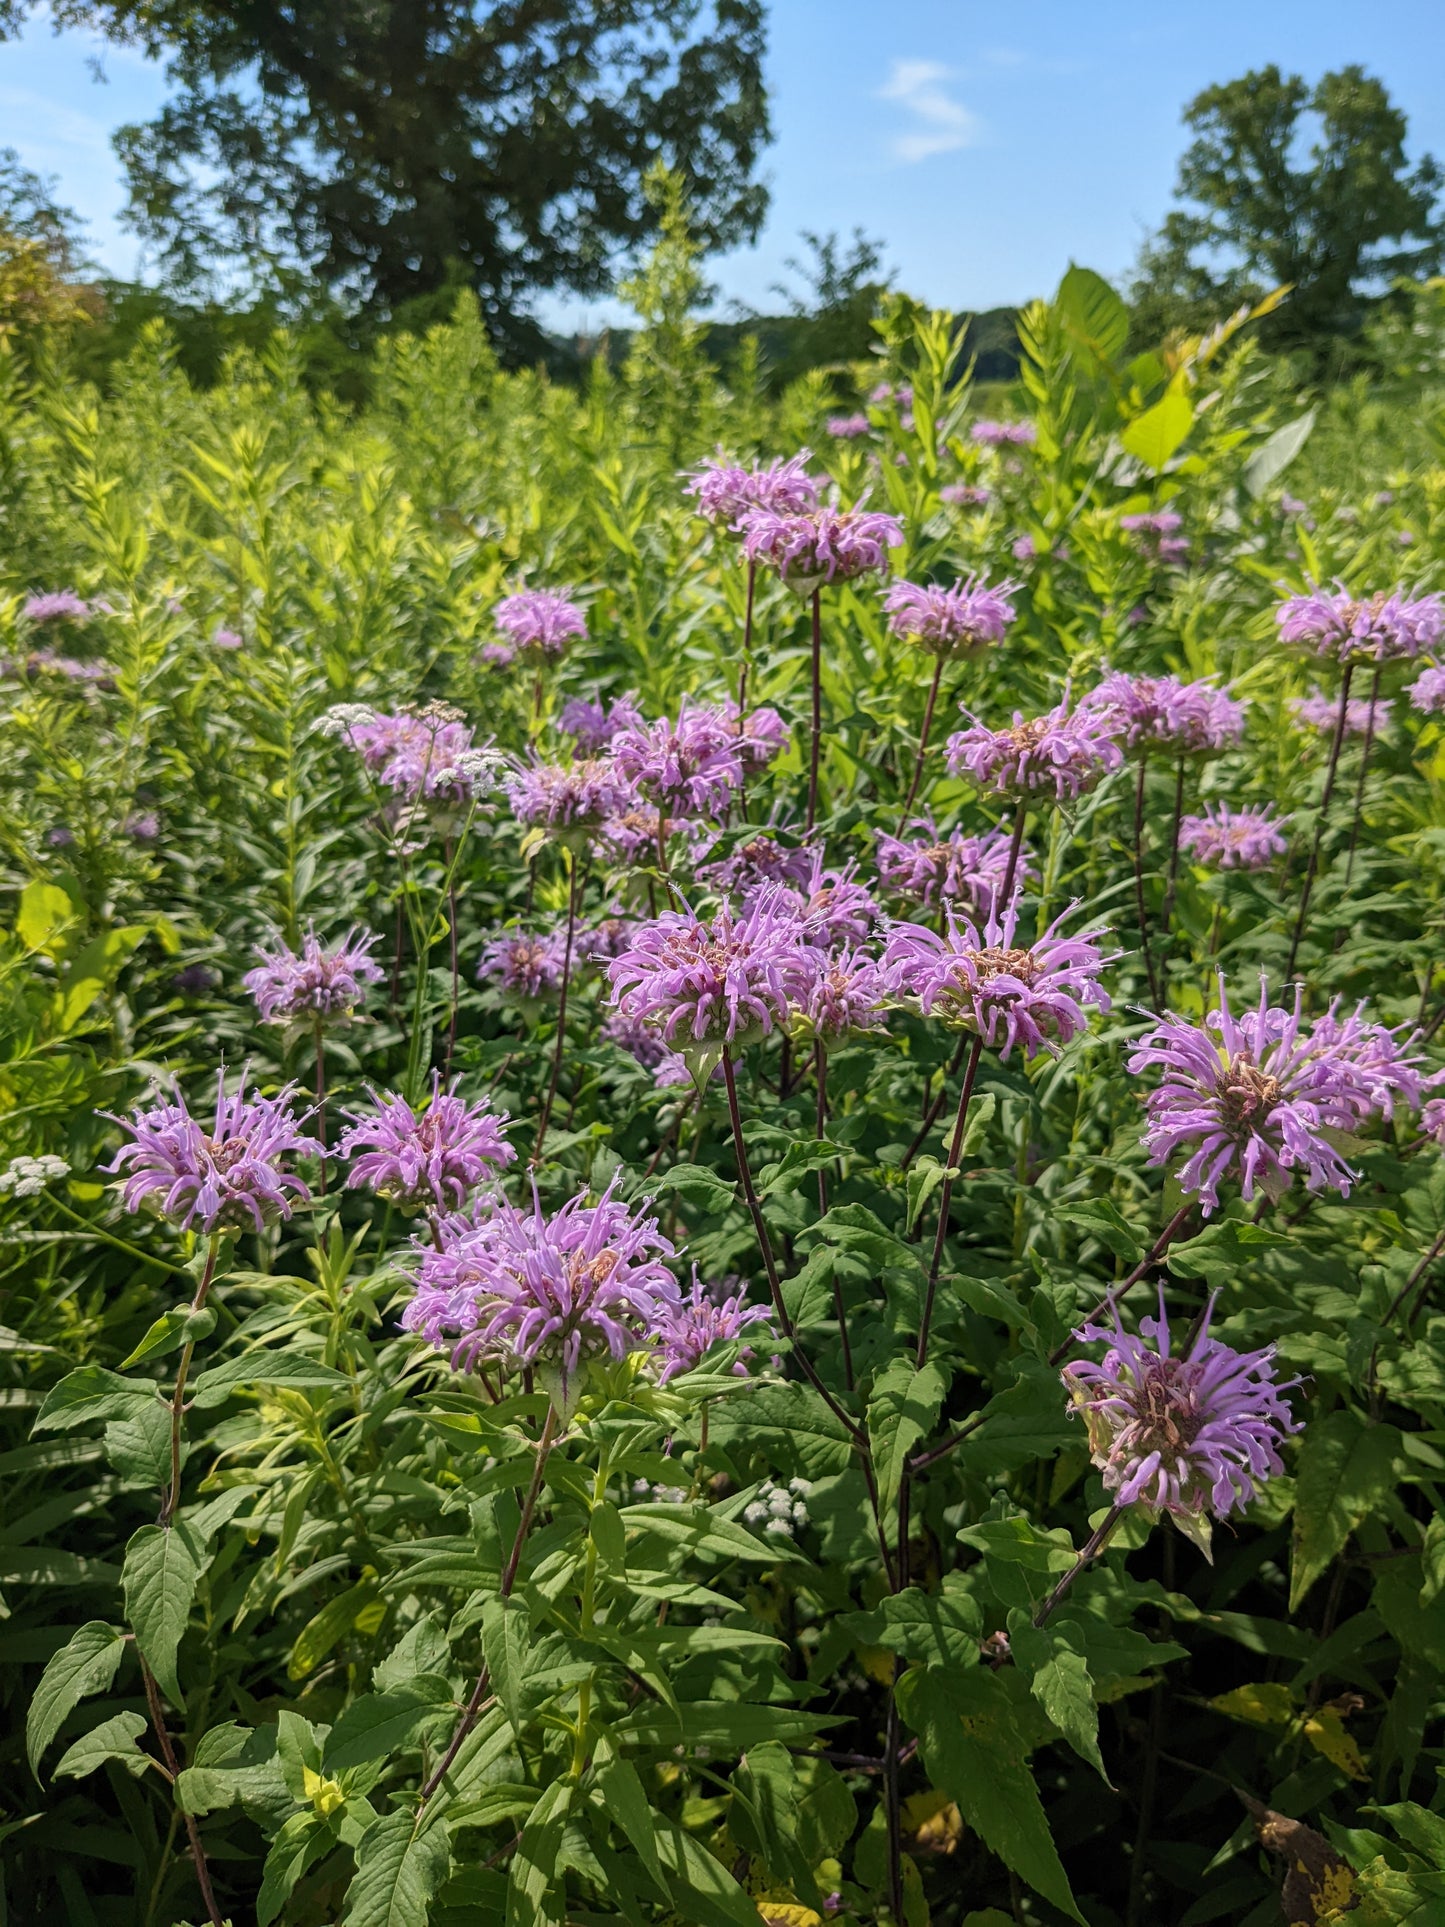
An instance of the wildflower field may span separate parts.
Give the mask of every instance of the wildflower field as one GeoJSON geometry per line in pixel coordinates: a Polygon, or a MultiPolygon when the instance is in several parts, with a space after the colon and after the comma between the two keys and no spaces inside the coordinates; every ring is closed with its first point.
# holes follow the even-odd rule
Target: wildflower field
{"type": "Polygon", "coordinates": [[[153,335],[104,397],[53,367],[0,359],[0,819],[5,845],[0,1177],[0,1844],[4,1920],[85,1927],[178,1923],[960,1927],[1445,1920],[1440,1681],[1445,1661],[1445,1313],[1445,899],[1445,605],[1437,596],[1445,485],[1432,401],[1299,400],[1238,317],[1209,336],[1131,357],[1123,303],[1082,269],[1024,314],[1018,391],[978,394],[949,319],[893,299],[870,368],[819,372],[772,398],[747,357],[720,381],[672,293],[663,247],[626,364],[573,390],[496,368],[475,313],[380,350],[364,408],[311,392],[287,339],[193,391],[153,335]]]}

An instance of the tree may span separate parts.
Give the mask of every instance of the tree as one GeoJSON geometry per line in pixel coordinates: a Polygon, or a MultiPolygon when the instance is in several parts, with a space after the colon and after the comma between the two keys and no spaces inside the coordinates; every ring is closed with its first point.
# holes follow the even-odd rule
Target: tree
{"type": "MultiPolygon", "coordinates": [[[[104,31],[166,61],[177,91],[154,121],[121,129],[116,141],[130,180],[130,224],[157,246],[164,268],[183,287],[244,269],[265,285],[299,273],[382,312],[460,281],[475,287],[498,340],[530,354],[541,340],[526,311],[536,289],[599,294],[654,223],[639,183],[658,158],[685,177],[697,235],[706,247],[728,246],[757,232],[767,195],[751,176],[769,128],[762,82],[763,0],[52,0],[51,18],[104,31]]],[[[13,25],[34,0],[0,0],[0,29],[13,25]]]]}
{"type": "Polygon", "coordinates": [[[1196,135],[1180,162],[1175,198],[1189,204],[1170,213],[1141,255],[1132,291],[1143,331],[1194,322],[1288,282],[1295,290],[1274,321],[1278,339],[1306,342],[1359,330],[1370,302],[1396,278],[1432,272],[1441,262],[1445,230],[1435,208],[1443,175],[1428,155],[1411,168],[1405,153],[1407,123],[1381,83],[1354,65],[1325,75],[1312,90],[1304,79],[1271,66],[1200,93],[1183,116],[1196,135]]]}
{"type": "Polygon", "coordinates": [[[24,336],[94,316],[98,305],[95,288],[77,283],[83,269],[77,216],[54,199],[54,183],[25,168],[14,148],[0,147],[0,336],[24,336]]]}

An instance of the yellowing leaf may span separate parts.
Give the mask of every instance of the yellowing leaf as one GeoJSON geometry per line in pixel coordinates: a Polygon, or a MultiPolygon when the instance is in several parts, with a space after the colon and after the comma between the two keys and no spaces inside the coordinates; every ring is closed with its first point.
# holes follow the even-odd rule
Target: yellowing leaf
{"type": "Polygon", "coordinates": [[[1286,1725],[1294,1718],[1295,1708],[1290,1689],[1282,1683],[1260,1682],[1239,1687],[1208,1702],[1214,1709],[1230,1717],[1262,1725],[1286,1725]]]}
{"type": "Polygon", "coordinates": [[[1159,402],[1129,423],[1121,432],[1120,439],[1126,451],[1156,473],[1162,470],[1187,437],[1193,425],[1193,408],[1187,396],[1179,389],[1170,389],[1159,402]]]}
{"type": "Polygon", "coordinates": [[[891,1685],[894,1673],[894,1655],[882,1647],[859,1646],[855,1648],[855,1656],[867,1675],[881,1685],[891,1685]]]}
{"type": "Polygon", "coordinates": [[[757,1902],[760,1918],[766,1927],[823,1927],[822,1917],[812,1909],[790,1900],[777,1900],[765,1898],[757,1902]]]}
{"type": "Polygon", "coordinates": [[[1364,1780],[1368,1777],[1363,1757],[1355,1741],[1345,1727],[1339,1713],[1325,1705],[1305,1720],[1303,1729],[1305,1737],[1316,1749],[1350,1778],[1364,1780]]]}
{"type": "Polygon", "coordinates": [[[55,953],[55,938],[78,917],[77,906],[67,892],[40,879],[34,879],[21,893],[15,928],[18,936],[28,950],[55,953]]]}

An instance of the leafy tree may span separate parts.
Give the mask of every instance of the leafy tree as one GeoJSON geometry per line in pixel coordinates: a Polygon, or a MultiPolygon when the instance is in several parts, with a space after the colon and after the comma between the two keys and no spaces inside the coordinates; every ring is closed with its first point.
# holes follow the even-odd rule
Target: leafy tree
{"type": "Polygon", "coordinates": [[[1161,326],[1197,321],[1285,282],[1295,290],[1273,323],[1277,339],[1298,342],[1357,332],[1372,297],[1398,276],[1431,273],[1441,262],[1445,230],[1436,208],[1442,173],[1429,155],[1411,167],[1405,153],[1407,123],[1381,83],[1356,65],[1326,74],[1314,88],[1272,65],[1197,95],[1184,112],[1195,137],[1181,159],[1175,196],[1186,205],[1171,212],[1141,255],[1133,289],[1141,334],[1157,336],[1161,326]]]}
{"type": "MultiPolygon", "coordinates": [[[[639,182],[658,157],[685,175],[698,239],[714,248],[755,234],[767,201],[751,174],[769,128],[761,75],[763,0],[276,0],[61,0],[49,10],[56,22],[96,28],[166,61],[177,91],[153,122],[122,128],[116,139],[130,180],[130,222],[158,248],[162,265],[183,286],[244,267],[264,283],[298,268],[343,295],[384,311],[462,280],[476,288],[495,335],[530,354],[541,340],[525,310],[538,288],[597,294],[654,223],[639,182]]],[[[34,0],[0,0],[0,31],[15,26],[34,0]]]]}

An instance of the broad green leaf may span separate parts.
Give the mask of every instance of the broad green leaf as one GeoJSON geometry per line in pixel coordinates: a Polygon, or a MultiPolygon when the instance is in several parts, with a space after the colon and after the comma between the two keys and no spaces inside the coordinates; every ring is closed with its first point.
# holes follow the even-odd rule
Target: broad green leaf
{"type": "Polygon", "coordinates": [[[809,1864],[796,1838],[796,1816],[801,1794],[793,1758],[788,1749],[776,1741],[749,1748],[731,1774],[733,1797],[728,1819],[729,1834],[798,1897],[817,1904],[820,1900],[809,1864]]]}
{"type": "Polygon", "coordinates": [[[70,925],[79,920],[80,913],[77,903],[66,891],[41,879],[33,879],[21,891],[15,925],[16,934],[27,950],[58,954],[57,937],[70,925]]]}
{"type": "Polygon", "coordinates": [[[1018,1360],[1016,1381],[989,1399],[976,1434],[958,1448],[959,1461],[978,1474],[995,1481],[1003,1474],[1052,1455],[1068,1445],[1080,1443],[1082,1435],[1078,1422],[1070,1419],[1057,1373],[1038,1361],[1018,1360]]]}
{"type": "Polygon", "coordinates": [[[1180,388],[1172,388],[1157,403],[1127,424],[1120,432],[1120,441],[1127,452],[1157,474],[1161,472],[1187,438],[1193,425],[1194,411],[1187,395],[1180,388]]]}
{"type": "Polygon", "coordinates": [[[1289,1608],[1292,1613],[1342,1548],[1351,1531],[1380,1507],[1393,1488],[1401,1446],[1400,1433],[1391,1425],[1368,1425],[1350,1410],[1342,1408],[1308,1424],[1301,1441],[1298,1462],[1289,1608]]]}
{"type": "Polygon", "coordinates": [[[139,1713],[124,1711],[112,1716],[78,1740],[64,1753],[54,1769],[54,1778],[85,1776],[109,1760],[119,1760],[129,1772],[139,1777],[152,1763],[151,1757],[137,1749],[137,1741],[148,1725],[145,1717],[139,1713]]]}
{"type": "Polygon", "coordinates": [[[374,1578],[366,1578],[326,1603],[301,1631],[292,1649],[287,1668],[289,1679],[299,1680],[307,1676],[331,1651],[338,1642],[355,1628],[360,1618],[379,1605],[377,1584],[374,1578]]]}
{"type": "Polygon", "coordinates": [[[1273,1250],[1296,1249],[1295,1241],[1265,1225],[1225,1220],[1209,1225],[1195,1238],[1169,1246],[1166,1263],[1175,1276],[1185,1279],[1204,1279],[1210,1286],[1222,1286],[1257,1264],[1261,1253],[1273,1250]]]}
{"type": "Polygon", "coordinates": [[[687,1207],[710,1214],[721,1214],[731,1206],[736,1195],[735,1187],[708,1167],[688,1164],[677,1164],[661,1174],[656,1183],[663,1189],[674,1191],[687,1207]]]}
{"type": "Polygon", "coordinates": [[[694,1927],[759,1927],[758,1909],[725,1868],[704,1845],[671,1820],[656,1815],[656,1830],[659,1854],[668,1876],[678,1918],[694,1927]]]}
{"type": "Polygon", "coordinates": [[[555,1888],[557,1859],[574,1789],[570,1780],[558,1779],[543,1792],[524,1826],[511,1861],[505,1927],[561,1927],[565,1912],[564,1898],[555,1888]]]}
{"type": "Polygon", "coordinates": [[[1056,1219],[1100,1240],[1112,1254],[1131,1266],[1137,1263],[1146,1248],[1140,1235],[1124,1218],[1112,1200],[1100,1197],[1075,1200],[1053,1206],[1051,1215],[1056,1219]]]}
{"type": "Polygon", "coordinates": [[[125,1416],[113,1419],[106,1424],[103,1436],[105,1455],[115,1471],[128,1482],[145,1484],[158,1488],[168,1481],[171,1467],[171,1412],[160,1400],[150,1400],[132,1407],[125,1416]]]}
{"type": "Polygon", "coordinates": [[[899,1594],[886,1596],[871,1613],[846,1615],[845,1624],[863,1644],[879,1648],[925,1664],[963,1669],[978,1663],[983,1622],[980,1606],[970,1595],[957,1590],[931,1594],[912,1587],[899,1594]]]}
{"type": "Polygon", "coordinates": [[[97,1366],[85,1366],[68,1374],[46,1396],[32,1431],[66,1430],[83,1423],[127,1418],[139,1407],[158,1403],[154,1385],[128,1380],[97,1366]]]}
{"type": "Polygon", "coordinates": [[[1296,1708],[1293,1694],[1289,1686],[1281,1682],[1257,1682],[1241,1686],[1210,1700],[1213,1708],[1229,1717],[1260,1725],[1288,1725],[1295,1717],[1296,1708]]]}
{"type": "Polygon", "coordinates": [[[1116,290],[1093,270],[1072,263],[1062,278],[1053,302],[1070,332],[1089,347],[1098,362],[1106,366],[1114,363],[1123,352],[1128,340],[1130,322],[1128,306],[1116,290]]]}
{"type": "Polygon", "coordinates": [[[1311,408],[1294,420],[1274,431],[1252,454],[1243,469],[1243,485],[1253,499],[1260,499],[1300,451],[1311,434],[1318,410],[1311,408]]]}
{"type": "Polygon", "coordinates": [[[335,1843],[334,1831],[311,1810],[292,1814],[283,1824],[272,1842],[264,1865],[262,1882],[257,1901],[257,1927],[268,1927],[282,1911],[294,1887],[308,1867],[335,1843]]]}
{"type": "Polygon", "coordinates": [[[931,1362],[918,1369],[911,1354],[894,1358],[876,1382],[868,1405],[867,1420],[879,1493],[879,1509],[885,1518],[892,1517],[910,1454],[933,1427],[947,1389],[947,1378],[941,1366],[931,1362]]]}
{"type": "Polygon", "coordinates": [[[527,1608],[517,1599],[495,1595],[486,1601],[483,1616],[483,1648],[492,1684],[519,1739],[526,1724],[526,1685],[530,1640],[527,1608]]]}
{"type": "Polygon", "coordinates": [[[38,1774],[39,1760],[72,1709],[86,1696],[107,1690],[113,1682],[125,1647],[124,1635],[102,1622],[91,1621],[79,1626],[65,1646],[52,1655],[37,1686],[28,1711],[26,1727],[27,1755],[32,1773],[38,1774]]]}
{"type": "Polygon", "coordinates": [[[452,1702],[446,1680],[421,1678],[386,1692],[364,1695],[347,1706],[325,1741],[323,1772],[330,1777],[372,1760],[389,1758],[413,1746],[421,1732],[452,1702]]]}
{"type": "Polygon", "coordinates": [[[1028,1613],[1015,1608],[1008,1617],[1011,1650],[1016,1663],[1028,1679],[1034,1697],[1079,1757],[1095,1769],[1106,1784],[1110,1784],[1099,1749],[1097,1708],[1092,1678],[1087,1662],[1073,1643],[1073,1628],[1067,1621],[1035,1628],[1028,1613]]]}
{"type": "Polygon", "coordinates": [[[654,1819],[642,1782],[634,1765],[616,1754],[608,1746],[600,1749],[593,1775],[607,1811],[626,1837],[652,1879],[665,1896],[668,1890],[658,1855],[654,1819]]]}
{"type": "Polygon", "coordinates": [[[446,1825],[428,1811],[421,1829],[413,1806],[407,1803],[375,1822],[362,1838],[356,1852],[356,1870],[347,1892],[345,1927],[427,1927],[431,1905],[450,1872],[451,1856],[446,1825]]]}
{"type": "Polygon", "coordinates": [[[790,1476],[795,1472],[814,1479],[846,1470],[856,1461],[855,1447],[839,1421],[810,1387],[791,1384],[785,1386],[763,1385],[748,1391],[747,1396],[725,1404],[712,1413],[712,1436],[726,1448],[734,1440],[749,1451],[757,1449],[767,1452],[770,1463],[790,1476]]]}
{"type": "Polygon", "coordinates": [[[318,1360],[301,1354],[259,1348],[228,1360],[201,1373],[194,1383],[192,1403],[201,1410],[217,1406],[239,1389],[254,1386],[262,1389],[313,1390],[337,1390],[347,1387],[347,1377],[318,1360]]]}
{"type": "Polygon", "coordinates": [[[932,1781],[949,1794],[985,1845],[1050,1903],[1084,1927],[1025,1758],[1026,1748],[1009,1697],[1000,1677],[984,1667],[953,1676],[933,1668],[913,1668],[899,1686],[900,1710],[916,1734],[932,1781]]]}
{"type": "Polygon", "coordinates": [[[176,1671],[176,1654],[187,1624],[204,1557],[183,1521],[169,1527],[146,1525],[134,1533],[127,1546],[122,1582],[128,1620],[135,1633],[137,1644],[164,1692],[178,1708],[184,1706],[176,1671]]]}
{"type": "Polygon", "coordinates": [[[188,1307],[169,1309],[150,1326],[143,1338],[122,1363],[121,1369],[126,1370],[147,1358],[163,1354],[179,1347],[184,1341],[185,1333],[191,1314],[188,1307]]]}

